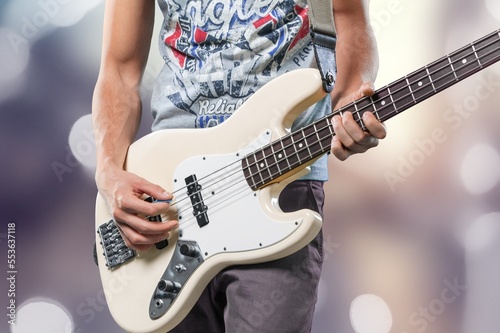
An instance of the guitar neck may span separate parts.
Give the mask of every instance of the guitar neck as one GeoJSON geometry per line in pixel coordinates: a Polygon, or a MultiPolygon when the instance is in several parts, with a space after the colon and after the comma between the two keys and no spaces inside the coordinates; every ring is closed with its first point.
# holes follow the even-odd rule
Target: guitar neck
{"type": "Polygon", "coordinates": [[[363,112],[371,112],[381,121],[385,121],[397,115],[441,91],[482,70],[500,60],[500,29],[499,29],[470,44],[451,53],[376,91],[372,96],[359,99],[343,107],[299,130],[283,137],[244,157],[242,164],[250,188],[257,189],[274,181],[285,174],[318,157],[330,151],[331,138],[335,135],[331,122],[332,116],[346,112],[351,112],[358,125],[365,131],[366,127],[362,120],[363,112]]]}

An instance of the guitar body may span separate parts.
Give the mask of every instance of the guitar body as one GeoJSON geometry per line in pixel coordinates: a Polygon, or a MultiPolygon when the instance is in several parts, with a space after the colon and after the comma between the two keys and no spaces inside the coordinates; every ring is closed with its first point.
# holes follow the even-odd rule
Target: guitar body
{"type": "MultiPolygon", "coordinates": [[[[286,174],[270,185],[257,189],[250,187],[244,175],[241,160],[243,156],[289,133],[292,122],[301,112],[325,96],[318,71],[314,69],[301,69],[281,76],[266,85],[241,106],[235,114],[219,126],[206,129],[180,129],[156,131],[132,144],[128,152],[125,169],[161,186],[174,194],[170,215],[162,216],[162,220],[179,219],[179,228],[171,233],[166,247],[137,253],[133,258],[115,267],[105,266],[103,246],[97,246],[100,274],[110,312],[117,323],[127,332],[165,332],[176,326],[187,314],[211,279],[223,269],[231,265],[256,263],[277,259],[293,253],[308,244],[321,229],[321,217],[313,211],[305,210],[283,214],[278,205],[278,197],[285,185],[306,172],[306,168],[313,160],[286,174]],[[204,208],[201,214],[198,207],[204,208]]],[[[96,228],[113,219],[99,194],[96,203],[96,228]]],[[[97,244],[103,241],[98,235],[97,244]]]]}

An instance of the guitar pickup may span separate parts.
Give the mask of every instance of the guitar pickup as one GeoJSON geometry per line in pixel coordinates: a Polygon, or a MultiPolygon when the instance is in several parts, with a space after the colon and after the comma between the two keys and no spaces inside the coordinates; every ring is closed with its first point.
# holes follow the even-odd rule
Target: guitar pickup
{"type": "Polygon", "coordinates": [[[203,227],[209,223],[208,214],[207,215],[208,207],[204,203],[201,192],[202,186],[198,183],[196,175],[192,175],[185,178],[185,182],[187,187],[187,193],[190,198],[193,209],[193,214],[197,221],[199,227],[203,227]]]}
{"type": "Polygon", "coordinates": [[[136,256],[136,252],[134,250],[127,247],[118,229],[118,228],[113,220],[109,220],[109,221],[99,226],[97,232],[100,238],[100,242],[102,246],[107,267],[112,269],[122,264],[127,262],[132,259],[136,256]]]}

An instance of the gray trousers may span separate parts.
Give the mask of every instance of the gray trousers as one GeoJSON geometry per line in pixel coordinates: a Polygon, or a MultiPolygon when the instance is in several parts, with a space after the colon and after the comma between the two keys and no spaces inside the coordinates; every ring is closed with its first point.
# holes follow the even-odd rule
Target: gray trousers
{"type": "MultiPolygon", "coordinates": [[[[210,282],[193,308],[187,316],[171,333],[304,333],[311,331],[312,321],[317,295],[317,290],[323,259],[323,237],[321,233],[308,245],[290,256],[277,260],[260,264],[236,266],[229,267],[221,272],[210,282]]],[[[322,182],[301,180],[289,184],[280,195],[279,201],[281,209],[286,212],[306,208],[316,211],[323,215],[324,192],[322,182]]]]}

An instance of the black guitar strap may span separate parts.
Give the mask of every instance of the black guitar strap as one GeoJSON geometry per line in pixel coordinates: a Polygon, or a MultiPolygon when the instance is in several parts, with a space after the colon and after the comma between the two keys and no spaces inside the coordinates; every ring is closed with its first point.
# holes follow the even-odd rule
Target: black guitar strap
{"type": "Polygon", "coordinates": [[[312,38],[313,46],[318,67],[323,83],[323,89],[328,93],[332,91],[336,76],[336,71],[335,50],[337,37],[333,15],[333,7],[332,0],[308,0],[309,9],[310,31],[312,38]]]}

